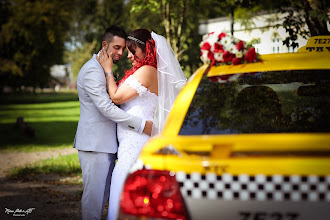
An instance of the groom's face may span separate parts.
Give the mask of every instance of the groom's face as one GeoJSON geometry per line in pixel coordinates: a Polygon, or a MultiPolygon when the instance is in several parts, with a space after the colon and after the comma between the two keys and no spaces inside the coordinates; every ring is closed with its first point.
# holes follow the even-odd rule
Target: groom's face
{"type": "Polygon", "coordinates": [[[113,40],[110,43],[105,45],[107,47],[105,48],[109,56],[112,51],[112,55],[113,63],[117,63],[124,53],[125,47],[126,47],[126,43],[125,39],[122,38],[117,36],[114,36],[113,40]]]}

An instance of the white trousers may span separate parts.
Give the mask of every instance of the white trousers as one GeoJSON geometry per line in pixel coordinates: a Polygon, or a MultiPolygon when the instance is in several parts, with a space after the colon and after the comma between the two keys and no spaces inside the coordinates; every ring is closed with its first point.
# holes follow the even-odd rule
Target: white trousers
{"type": "Polygon", "coordinates": [[[81,202],[82,206],[82,220],[100,220],[104,208],[109,197],[110,192],[111,178],[116,159],[115,154],[103,153],[99,152],[81,151],[79,149],[78,154],[79,160],[82,171],[83,185],[83,193],[81,202]]]}

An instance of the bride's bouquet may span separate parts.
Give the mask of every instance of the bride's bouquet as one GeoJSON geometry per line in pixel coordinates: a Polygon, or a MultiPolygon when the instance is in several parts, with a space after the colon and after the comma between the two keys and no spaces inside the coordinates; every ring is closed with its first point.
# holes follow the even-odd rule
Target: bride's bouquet
{"type": "Polygon", "coordinates": [[[252,47],[245,42],[241,40],[237,39],[230,35],[223,32],[220,33],[212,32],[204,35],[201,44],[200,42],[201,54],[201,59],[204,64],[211,64],[211,66],[215,65],[230,64],[236,65],[246,63],[258,62],[258,55],[256,52],[254,47],[252,47]]]}

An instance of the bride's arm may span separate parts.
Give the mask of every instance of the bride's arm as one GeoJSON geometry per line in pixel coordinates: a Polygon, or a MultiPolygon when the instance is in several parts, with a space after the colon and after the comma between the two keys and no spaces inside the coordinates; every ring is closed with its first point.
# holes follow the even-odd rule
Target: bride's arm
{"type": "Polygon", "coordinates": [[[112,100],[115,104],[122,104],[138,96],[138,93],[133,89],[131,87],[124,83],[118,88],[118,87],[116,83],[112,74],[108,74],[106,77],[107,83],[107,89],[110,96],[112,100]]]}
{"type": "Polygon", "coordinates": [[[158,84],[157,77],[157,69],[151,66],[145,65],[136,70],[133,75],[128,78],[124,81],[118,89],[115,83],[112,75],[107,77],[107,87],[113,102],[117,104],[121,104],[126,102],[134,98],[147,90],[157,94],[157,88],[158,84]]]}
{"type": "MultiPolygon", "coordinates": [[[[108,74],[110,75],[106,77],[107,81],[107,88],[109,93],[112,100],[115,104],[121,104],[126,102],[134,98],[139,95],[139,92],[142,92],[136,87],[140,87],[134,83],[135,80],[131,81],[132,79],[128,78],[126,79],[127,81],[123,82],[120,87],[117,87],[114,78],[112,74],[108,74]],[[128,80],[130,80],[129,84],[128,80]]],[[[134,73],[131,77],[134,77],[137,81],[136,83],[140,84],[147,89],[152,92],[157,93],[154,87],[151,87],[151,85],[156,84],[157,86],[157,78],[154,77],[157,76],[157,71],[155,67],[145,65],[141,67],[137,70],[134,73]]]]}
{"type": "Polygon", "coordinates": [[[138,96],[138,93],[133,89],[126,84],[122,84],[118,89],[118,87],[114,79],[112,69],[113,64],[112,59],[112,52],[109,57],[108,57],[106,53],[103,49],[100,54],[100,56],[97,56],[97,60],[99,61],[103,68],[106,76],[107,84],[107,89],[110,96],[110,97],[115,104],[121,104],[126,102],[132,99],[137,96],[138,96]]]}

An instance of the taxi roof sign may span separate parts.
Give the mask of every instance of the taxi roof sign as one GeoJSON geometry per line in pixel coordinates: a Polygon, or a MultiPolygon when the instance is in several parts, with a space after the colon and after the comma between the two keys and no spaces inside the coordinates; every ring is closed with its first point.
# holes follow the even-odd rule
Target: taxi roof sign
{"type": "Polygon", "coordinates": [[[306,45],[307,46],[302,47],[297,51],[298,53],[303,52],[316,52],[314,53],[323,52],[330,52],[330,36],[314,36],[309,39],[306,45]]]}

